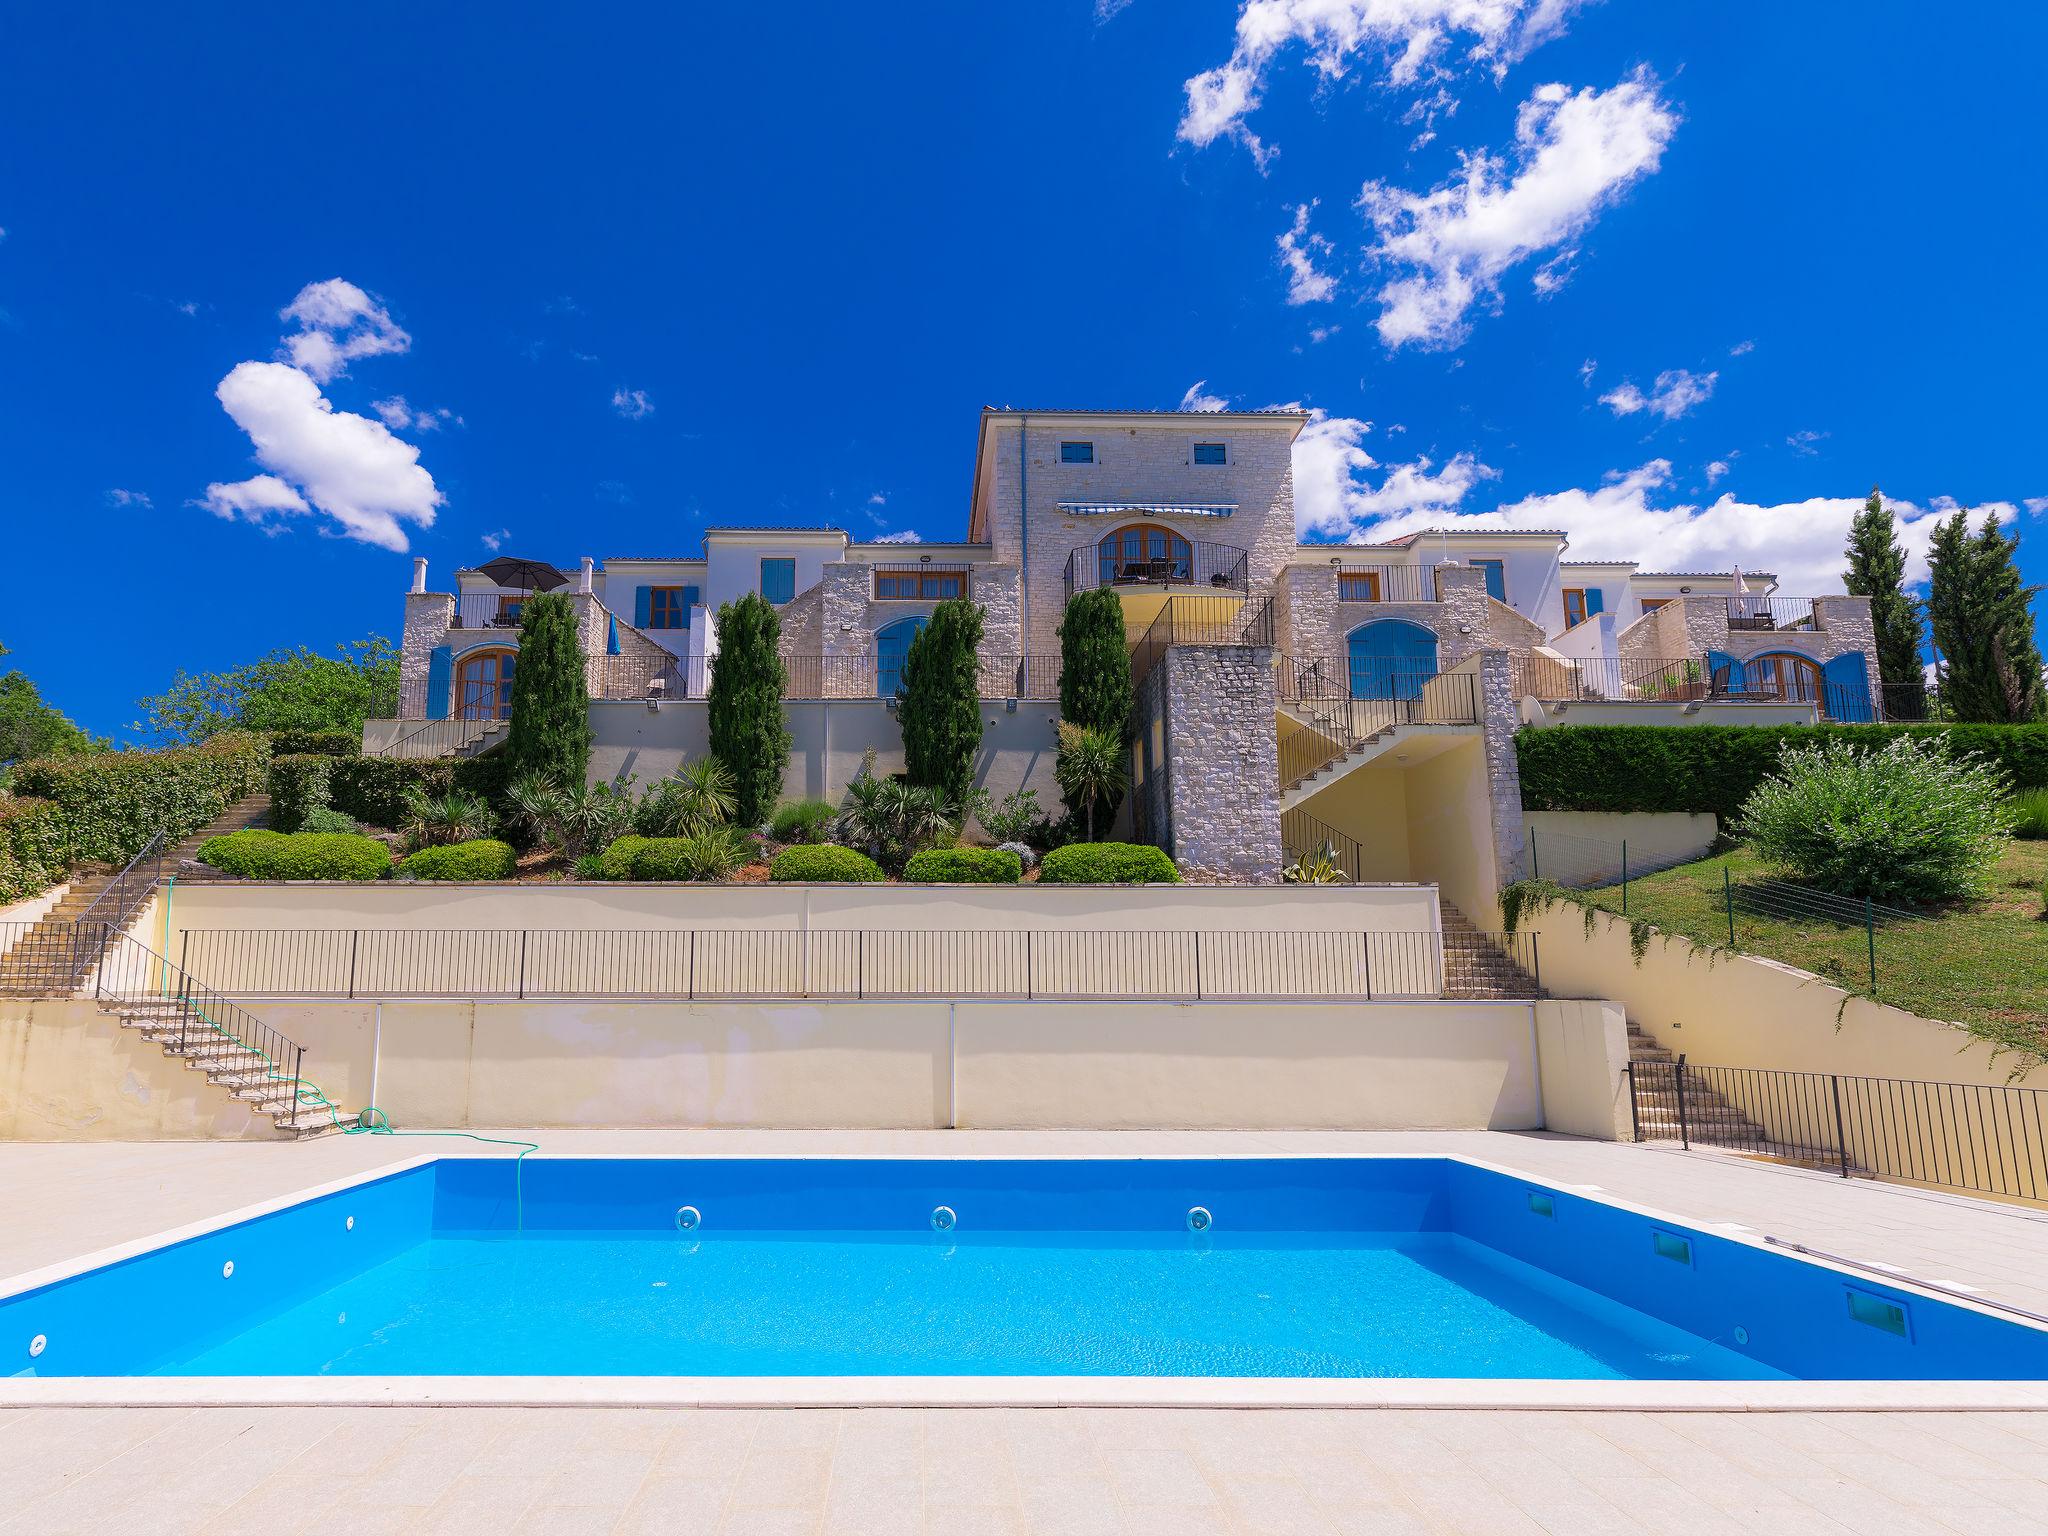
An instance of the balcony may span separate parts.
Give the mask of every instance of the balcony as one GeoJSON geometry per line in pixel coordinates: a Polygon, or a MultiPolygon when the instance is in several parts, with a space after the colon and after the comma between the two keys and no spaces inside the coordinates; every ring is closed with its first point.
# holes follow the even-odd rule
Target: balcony
{"type": "Polygon", "coordinates": [[[1433,568],[1417,565],[1356,565],[1333,561],[1338,600],[1342,602],[1405,603],[1433,603],[1439,600],[1433,568]]]}
{"type": "Polygon", "coordinates": [[[461,593],[455,596],[451,628],[462,630],[517,630],[523,605],[534,594],[523,592],[461,593]]]}
{"type": "Polygon", "coordinates": [[[1732,632],[1812,631],[1821,628],[1815,600],[1765,597],[1746,595],[1727,596],[1726,605],[1728,628],[1732,632]]]}
{"type": "Polygon", "coordinates": [[[1072,550],[1066,563],[1065,594],[1069,599],[1078,592],[1107,587],[1136,592],[1164,592],[1179,588],[1248,594],[1248,555],[1245,550],[1227,545],[1187,540],[1166,530],[1149,527],[1120,530],[1095,544],[1072,550]]]}

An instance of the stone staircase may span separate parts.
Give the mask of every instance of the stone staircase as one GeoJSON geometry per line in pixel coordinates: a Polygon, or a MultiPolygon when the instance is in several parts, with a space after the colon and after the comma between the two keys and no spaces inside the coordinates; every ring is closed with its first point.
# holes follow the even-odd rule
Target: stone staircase
{"type": "MultiPolygon", "coordinates": [[[[0,996],[59,997],[75,995],[102,956],[102,935],[96,930],[81,930],[77,926],[123,872],[103,867],[93,872],[75,873],[62,900],[0,958],[0,996]]],[[[235,803],[208,825],[164,849],[161,868],[172,873],[195,856],[200,845],[214,836],[267,824],[270,808],[268,793],[256,792],[235,803]]],[[[140,871],[129,876],[133,891],[127,902],[130,912],[118,912],[103,906],[96,914],[124,925],[153,883],[140,871]]]]}
{"type": "Polygon", "coordinates": [[[394,740],[366,754],[375,757],[410,759],[466,759],[479,756],[504,742],[509,734],[509,721],[494,719],[456,719],[406,723],[410,727],[394,740]]]}
{"type": "Polygon", "coordinates": [[[1495,938],[1482,932],[1453,905],[1440,899],[1444,971],[1444,997],[1456,999],[1534,999],[1544,995],[1534,978],[1498,946],[1495,938]]]}
{"type": "MultiPolygon", "coordinates": [[[[1701,1075],[1688,1070],[1685,1087],[1684,1137],[1694,1150],[1731,1152],[1796,1166],[1841,1171],[1841,1154],[1831,1146],[1810,1146],[1777,1140],[1737,1105],[1732,1104],[1701,1075]]],[[[1627,1028],[1637,1140],[1678,1142],[1682,1140],[1675,1072],[1677,1056],[1631,1020],[1627,1028]]],[[[1852,1162],[1850,1172],[1859,1171],[1852,1162]]]]}
{"type": "Polygon", "coordinates": [[[101,1001],[100,1010],[118,1017],[122,1026],[157,1044],[165,1056],[205,1075],[208,1081],[270,1119],[282,1139],[300,1140],[341,1131],[346,1125],[324,1104],[317,1107],[295,1100],[290,1064],[278,1068],[261,1052],[232,1034],[233,1018],[223,1017],[217,1025],[209,1014],[228,1015],[232,1005],[209,1004],[183,997],[101,1001]]]}

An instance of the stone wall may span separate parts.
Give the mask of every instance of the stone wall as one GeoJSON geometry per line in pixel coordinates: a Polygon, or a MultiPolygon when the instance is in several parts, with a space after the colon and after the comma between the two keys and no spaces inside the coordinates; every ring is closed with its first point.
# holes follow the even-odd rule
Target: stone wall
{"type": "Polygon", "coordinates": [[[1500,884],[1516,879],[1525,839],[1518,761],[1513,741],[1519,722],[1510,654],[1491,649],[1480,656],[1478,670],[1495,868],[1500,884]]]}
{"type": "Polygon", "coordinates": [[[406,597],[400,659],[400,696],[399,719],[424,721],[428,716],[427,685],[432,649],[445,643],[455,612],[455,598],[449,593],[409,593],[406,597]]]}
{"type": "Polygon", "coordinates": [[[1276,617],[1281,648],[1300,660],[1330,658],[1342,662],[1348,655],[1349,635],[1361,625],[1386,620],[1404,621],[1429,630],[1438,637],[1438,667],[1447,672],[1483,649],[1497,649],[1524,656],[1546,639],[1540,627],[1486,593],[1484,571],[1470,565],[1444,564],[1435,567],[1438,602],[1341,600],[1336,567],[1296,564],[1284,569],[1276,584],[1276,617]]]}
{"type": "Polygon", "coordinates": [[[1146,683],[1161,690],[1156,708],[1163,713],[1169,850],[1188,879],[1208,883],[1277,883],[1282,863],[1279,809],[1274,654],[1270,648],[1239,646],[1175,646],[1166,650],[1146,683]]]}

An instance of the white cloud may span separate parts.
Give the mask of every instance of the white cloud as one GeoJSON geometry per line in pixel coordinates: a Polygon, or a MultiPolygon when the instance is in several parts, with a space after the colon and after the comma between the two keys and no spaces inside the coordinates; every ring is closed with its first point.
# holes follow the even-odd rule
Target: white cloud
{"type": "Polygon", "coordinates": [[[1496,473],[1469,454],[1456,455],[1439,469],[1428,457],[1382,467],[1363,446],[1373,423],[1357,418],[1332,416],[1317,410],[1296,440],[1293,453],[1297,534],[1324,539],[1361,540],[1374,519],[1423,508],[1452,509],[1461,503],[1474,485],[1496,473]]]}
{"type": "Polygon", "coordinates": [[[1134,0],[1095,0],[1094,11],[1094,19],[1098,26],[1105,24],[1128,7],[1134,0]]]}
{"type": "Polygon", "coordinates": [[[1208,413],[1228,410],[1228,398],[1202,393],[1207,380],[1197,380],[1185,393],[1177,409],[1187,412],[1208,413]]]}
{"type": "Polygon", "coordinates": [[[2022,505],[2029,514],[2037,516],[2048,515],[2048,497],[2030,497],[2024,499],[2022,505]]]}
{"type": "Polygon", "coordinates": [[[1705,467],[1705,476],[1709,485],[1716,483],[1728,473],[1731,466],[1727,460],[1713,460],[1705,467]]]}
{"type": "Polygon", "coordinates": [[[1343,77],[1357,57],[1368,54],[1383,62],[1388,84],[1411,88],[1443,69],[1438,61],[1455,50],[1472,63],[1490,62],[1497,68],[1558,33],[1579,0],[1245,0],[1238,18],[1232,54],[1227,62],[1185,82],[1186,104],[1177,135],[1198,147],[1225,136],[1239,137],[1263,162],[1268,152],[1244,121],[1259,105],[1267,71],[1280,51],[1298,42],[1307,48],[1311,64],[1326,82],[1343,77]]]}
{"type": "Polygon", "coordinates": [[[486,532],[481,536],[481,541],[488,552],[497,553],[511,537],[511,530],[502,528],[497,530],[486,532]]]}
{"type": "Polygon", "coordinates": [[[871,494],[867,500],[867,504],[872,507],[880,507],[885,505],[887,499],[885,493],[877,492],[871,494]]]}
{"type": "Polygon", "coordinates": [[[1479,151],[1464,155],[1459,176],[1427,193],[1411,193],[1376,181],[1365,184],[1356,203],[1378,234],[1370,254],[1398,275],[1380,291],[1379,333],[1389,345],[1453,346],[1466,334],[1468,310],[1479,300],[1499,302],[1499,282],[1508,269],[1540,252],[1559,251],[1539,276],[1539,292],[1563,283],[1574,244],[1602,211],[1640,177],[1655,172],[1678,120],[1649,74],[1639,71],[1611,89],[1570,91],[1563,84],[1542,85],[1520,106],[1513,160],[1479,151]]]}
{"type": "Polygon", "coordinates": [[[1754,340],[1744,340],[1730,348],[1729,356],[1734,357],[1744,356],[1754,350],[1755,344],[1754,340]]]}
{"type": "Polygon", "coordinates": [[[1816,456],[1819,451],[1817,444],[1826,438],[1829,434],[1808,429],[1793,433],[1785,439],[1786,446],[1794,452],[1803,456],[1816,456]]]}
{"type": "Polygon", "coordinates": [[[1686,369],[1662,371],[1657,377],[1650,393],[1645,394],[1631,382],[1626,382],[1599,398],[1618,416],[1634,414],[1645,411],[1675,420],[1711,397],[1718,378],[1717,371],[1697,376],[1686,369]]]}
{"type": "Polygon", "coordinates": [[[107,503],[115,507],[135,507],[149,510],[153,505],[152,499],[147,493],[120,488],[112,488],[107,493],[107,503]]]}
{"type": "Polygon", "coordinates": [[[1276,238],[1281,260],[1289,274],[1287,303],[1297,305],[1328,301],[1334,297],[1336,282],[1334,276],[1317,270],[1315,263],[1318,257],[1327,257],[1335,249],[1326,237],[1308,231],[1308,221],[1315,201],[1297,206],[1291,228],[1276,238]]]}
{"type": "Polygon", "coordinates": [[[222,519],[246,521],[273,534],[284,531],[275,519],[277,515],[302,515],[310,513],[312,508],[289,484],[274,475],[262,474],[242,482],[227,484],[217,482],[209,484],[200,503],[222,519]]]}
{"type": "Polygon", "coordinates": [[[386,426],[394,430],[412,429],[422,432],[436,431],[447,425],[463,425],[463,420],[446,408],[418,408],[411,406],[404,396],[400,395],[373,402],[372,406],[386,426]]]}
{"type": "Polygon", "coordinates": [[[1310,339],[1312,344],[1319,344],[1340,333],[1342,329],[1341,325],[1333,325],[1314,327],[1309,332],[1310,339]]]}
{"type": "Polygon", "coordinates": [[[401,553],[409,547],[404,524],[430,527],[444,498],[428,472],[418,464],[419,449],[394,437],[382,423],[334,408],[305,371],[282,363],[249,361],[236,365],[215,391],[226,411],[251,438],[257,461],[272,473],[233,486],[209,485],[205,504],[219,514],[262,523],[264,513],[303,513],[314,507],[335,520],[344,536],[401,553]]]}
{"type": "Polygon", "coordinates": [[[317,382],[325,383],[345,372],[348,362],[364,357],[408,352],[412,338],[392,320],[387,310],[357,286],[339,277],[306,285],[279,316],[300,326],[297,333],[284,338],[284,357],[317,382]]]}
{"type": "Polygon", "coordinates": [[[651,414],[656,409],[646,392],[638,389],[630,390],[620,388],[615,390],[610,403],[616,412],[628,420],[640,420],[651,414]]]}
{"type": "Polygon", "coordinates": [[[1578,373],[1582,386],[1589,386],[1597,370],[1597,363],[1595,359],[1587,358],[1581,363],[1578,373]]]}
{"type": "Polygon", "coordinates": [[[921,537],[917,532],[910,530],[903,530],[897,532],[885,534],[870,542],[878,544],[912,544],[922,542],[921,537]]]}

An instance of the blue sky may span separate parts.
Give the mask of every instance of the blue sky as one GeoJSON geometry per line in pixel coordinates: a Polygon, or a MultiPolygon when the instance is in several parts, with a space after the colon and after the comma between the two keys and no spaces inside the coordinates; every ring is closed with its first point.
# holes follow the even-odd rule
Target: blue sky
{"type": "Polygon", "coordinates": [[[501,548],[551,559],[693,552],[705,523],[837,523],[860,535],[962,533],[979,406],[1305,404],[1323,413],[1297,461],[1303,516],[1320,535],[1355,538],[1471,514],[1574,531],[1573,555],[1775,568],[1798,595],[1835,586],[1841,526],[1874,481],[1905,504],[1916,546],[1937,507],[1995,505],[2020,528],[2028,574],[2048,581],[2041,260],[2048,234],[2035,62],[2048,50],[2048,7],[1988,7],[1967,27],[1912,5],[1618,0],[1057,0],[1003,7],[934,2],[871,7],[350,8],[345,19],[285,6],[15,8],[0,68],[0,499],[15,569],[0,636],[53,700],[91,728],[117,731],[176,667],[219,669],[278,645],[395,633],[413,552],[440,577],[501,548]]]}

